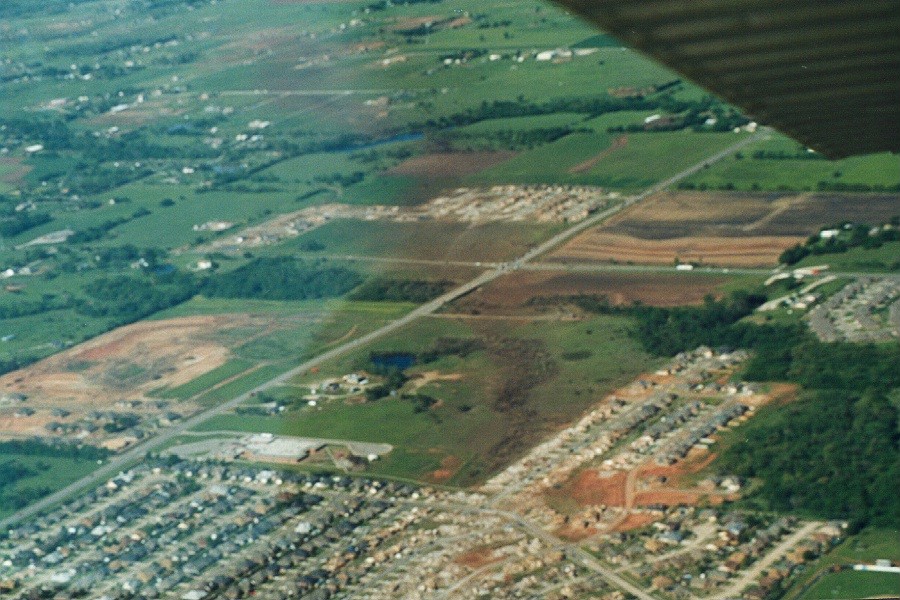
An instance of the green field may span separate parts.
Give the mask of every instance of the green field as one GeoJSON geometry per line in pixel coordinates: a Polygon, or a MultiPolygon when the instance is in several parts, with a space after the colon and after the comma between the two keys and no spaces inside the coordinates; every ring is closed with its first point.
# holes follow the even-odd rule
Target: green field
{"type": "Polygon", "coordinates": [[[900,574],[860,572],[848,570],[837,573],[830,573],[821,578],[801,596],[799,600],[824,600],[854,598],[895,597],[900,594],[900,574]]]}
{"type": "Polygon", "coordinates": [[[868,249],[861,247],[850,248],[846,253],[828,254],[809,256],[798,262],[795,266],[800,267],[827,264],[832,271],[853,272],[871,272],[896,271],[900,270],[900,242],[889,242],[876,249],[868,249]]]}
{"type": "Polygon", "coordinates": [[[507,260],[520,255],[533,245],[559,230],[559,226],[515,223],[496,223],[474,226],[462,223],[419,222],[415,223],[402,223],[383,221],[342,220],[334,220],[302,236],[286,242],[271,252],[316,256],[391,257],[440,261],[490,262],[507,260]],[[320,243],[325,249],[314,253],[304,252],[303,247],[310,243],[320,243]]]}
{"type": "Polygon", "coordinates": [[[896,189],[900,182],[900,157],[888,153],[855,157],[834,161],[822,159],[795,158],[777,159],[752,157],[757,152],[784,153],[789,157],[808,154],[798,143],[783,136],[773,135],[770,140],[754,142],[740,152],[740,160],[735,156],[726,159],[688,179],[681,185],[695,187],[699,189],[775,190],[815,191],[820,188],[820,182],[830,185],[867,186],[896,189]]]}
{"type": "MultiPolygon", "coordinates": [[[[547,182],[592,185],[633,190],[649,186],[660,181],[737,142],[741,138],[734,134],[697,133],[691,132],[642,133],[628,135],[625,147],[609,151],[616,134],[605,133],[605,127],[593,125],[604,132],[576,133],[522,154],[471,179],[476,182],[496,181],[531,184],[547,182]],[[602,155],[593,165],[585,162],[602,155]],[[587,165],[586,169],[581,170],[580,165],[587,165]]],[[[612,126],[617,120],[604,118],[603,123],[612,126]]]]}
{"type": "Polygon", "coordinates": [[[411,378],[399,393],[426,395],[440,402],[427,410],[417,410],[414,401],[397,396],[359,404],[334,400],[317,406],[296,408],[277,418],[229,415],[213,418],[198,428],[203,431],[230,430],[265,431],[294,435],[392,443],[399,450],[371,466],[371,472],[421,480],[434,480],[433,471],[449,464],[451,472],[439,481],[464,486],[485,479],[550,432],[565,425],[613,389],[654,364],[629,338],[630,320],[617,317],[600,317],[579,323],[526,323],[517,325],[502,321],[472,321],[437,318],[427,319],[356,352],[334,360],[315,373],[305,374],[290,387],[278,391],[277,396],[289,398],[305,393],[308,385],[325,377],[370,369],[369,351],[418,353],[432,349],[440,339],[458,339],[478,342],[479,348],[466,356],[440,355],[436,360],[410,368],[406,374],[411,378]],[[495,426],[501,420],[509,426],[502,429],[495,426]]]}
{"type": "Polygon", "coordinates": [[[179,400],[186,400],[193,397],[202,392],[236,376],[246,371],[252,367],[254,363],[244,360],[231,360],[223,365],[185,384],[169,389],[161,389],[154,392],[154,396],[179,400]]]}
{"type": "Polygon", "coordinates": [[[895,563],[900,562],[900,532],[894,530],[870,529],[850,537],[814,563],[809,566],[786,593],[785,600],[828,600],[838,598],[857,598],[883,596],[896,596],[900,591],[900,575],[847,570],[836,573],[827,572],[834,565],[851,566],[858,563],[872,564],[879,559],[888,559],[895,563]]]}
{"type": "Polygon", "coordinates": [[[27,454],[4,452],[0,459],[0,464],[12,462],[24,466],[35,473],[18,480],[11,485],[4,485],[0,481],[0,520],[21,507],[20,503],[28,499],[33,500],[60,489],[92,472],[98,464],[95,460],[78,459],[52,456],[34,456],[27,454]]]}

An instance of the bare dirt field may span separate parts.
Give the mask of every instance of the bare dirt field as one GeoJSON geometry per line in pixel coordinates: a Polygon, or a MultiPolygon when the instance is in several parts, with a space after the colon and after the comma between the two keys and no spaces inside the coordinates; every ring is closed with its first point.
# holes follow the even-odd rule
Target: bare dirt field
{"type": "Polygon", "coordinates": [[[833,224],[836,214],[847,220],[875,223],[883,222],[900,211],[897,195],[838,195],[812,194],[663,192],[617,215],[601,226],[584,233],[553,253],[552,259],[576,261],[583,260],[625,262],[648,264],[670,264],[677,259],[700,264],[749,267],[774,265],[781,251],[800,242],[823,227],[833,224]]]}
{"type": "Polygon", "coordinates": [[[453,312],[476,314],[534,314],[552,309],[555,305],[547,303],[554,298],[581,295],[606,296],[612,304],[629,305],[638,302],[648,305],[663,306],[674,306],[700,303],[707,294],[717,295],[720,286],[728,280],[724,277],[702,276],[687,276],[673,274],[611,273],[570,273],[531,271],[522,271],[500,278],[489,285],[461,298],[452,307],[453,312]]]}
{"type": "Polygon", "coordinates": [[[499,152],[469,152],[435,153],[409,158],[390,170],[387,174],[430,178],[460,178],[475,174],[506,161],[515,156],[515,152],[499,152]]]}
{"type": "Polygon", "coordinates": [[[588,469],[583,471],[572,481],[566,486],[565,493],[582,506],[591,506],[600,505],[624,507],[627,501],[626,494],[626,485],[627,475],[626,471],[606,472],[601,472],[595,469],[588,469]]]}
{"type": "Polygon", "coordinates": [[[643,512],[633,512],[628,514],[610,529],[614,532],[626,532],[643,527],[659,520],[663,517],[660,515],[643,512]]]}
{"type": "MultiPolygon", "coordinates": [[[[92,411],[114,411],[118,413],[157,414],[161,409],[149,395],[152,390],[182,385],[224,364],[231,355],[222,335],[229,330],[253,328],[266,329],[259,319],[245,315],[187,317],[160,321],[146,321],[117,329],[25,368],[0,377],[0,395],[23,394],[28,397],[25,406],[35,411],[32,415],[15,414],[13,409],[4,409],[0,415],[0,436],[46,435],[45,425],[50,422],[77,423],[92,411]]],[[[196,408],[188,402],[169,407],[183,414],[196,408]]]]}

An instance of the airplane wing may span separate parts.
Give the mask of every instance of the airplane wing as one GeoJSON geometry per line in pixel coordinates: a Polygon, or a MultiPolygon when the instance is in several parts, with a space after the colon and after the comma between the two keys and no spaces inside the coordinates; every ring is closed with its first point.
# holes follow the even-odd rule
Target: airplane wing
{"type": "Polygon", "coordinates": [[[775,128],[831,158],[885,151],[900,152],[900,0],[555,0],[572,11],[592,21],[627,44],[646,53],[733,104],[758,121],[775,128]]]}

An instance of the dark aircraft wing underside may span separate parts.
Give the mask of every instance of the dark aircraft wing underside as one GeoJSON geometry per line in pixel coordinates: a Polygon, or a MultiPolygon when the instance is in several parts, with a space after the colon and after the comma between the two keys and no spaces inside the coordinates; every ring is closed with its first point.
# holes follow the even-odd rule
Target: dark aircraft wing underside
{"type": "Polygon", "coordinates": [[[884,151],[900,152],[900,0],[556,0],[564,6],[594,22],[630,46],[637,48],[735,105],[760,122],[772,126],[832,158],[884,151]]]}

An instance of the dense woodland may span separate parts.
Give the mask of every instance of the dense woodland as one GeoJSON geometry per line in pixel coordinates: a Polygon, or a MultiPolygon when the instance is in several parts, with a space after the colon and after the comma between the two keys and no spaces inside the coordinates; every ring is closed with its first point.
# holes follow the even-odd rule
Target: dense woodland
{"type": "Polygon", "coordinates": [[[222,274],[210,279],[202,289],[203,293],[212,297],[233,298],[249,298],[269,300],[300,300],[330,298],[343,295],[360,285],[364,279],[357,272],[341,267],[314,264],[288,258],[259,258],[229,273],[222,274]]]}
{"type": "Polygon", "coordinates": [[[350,298],[355,300],[370,301],[382,301],[423,303],[436,298],[451,288],[452,282],[445,280],[435,281],[413,280],[403,280],[388,278],[376,278],[365,283],[352,293],[350,298]]]}

